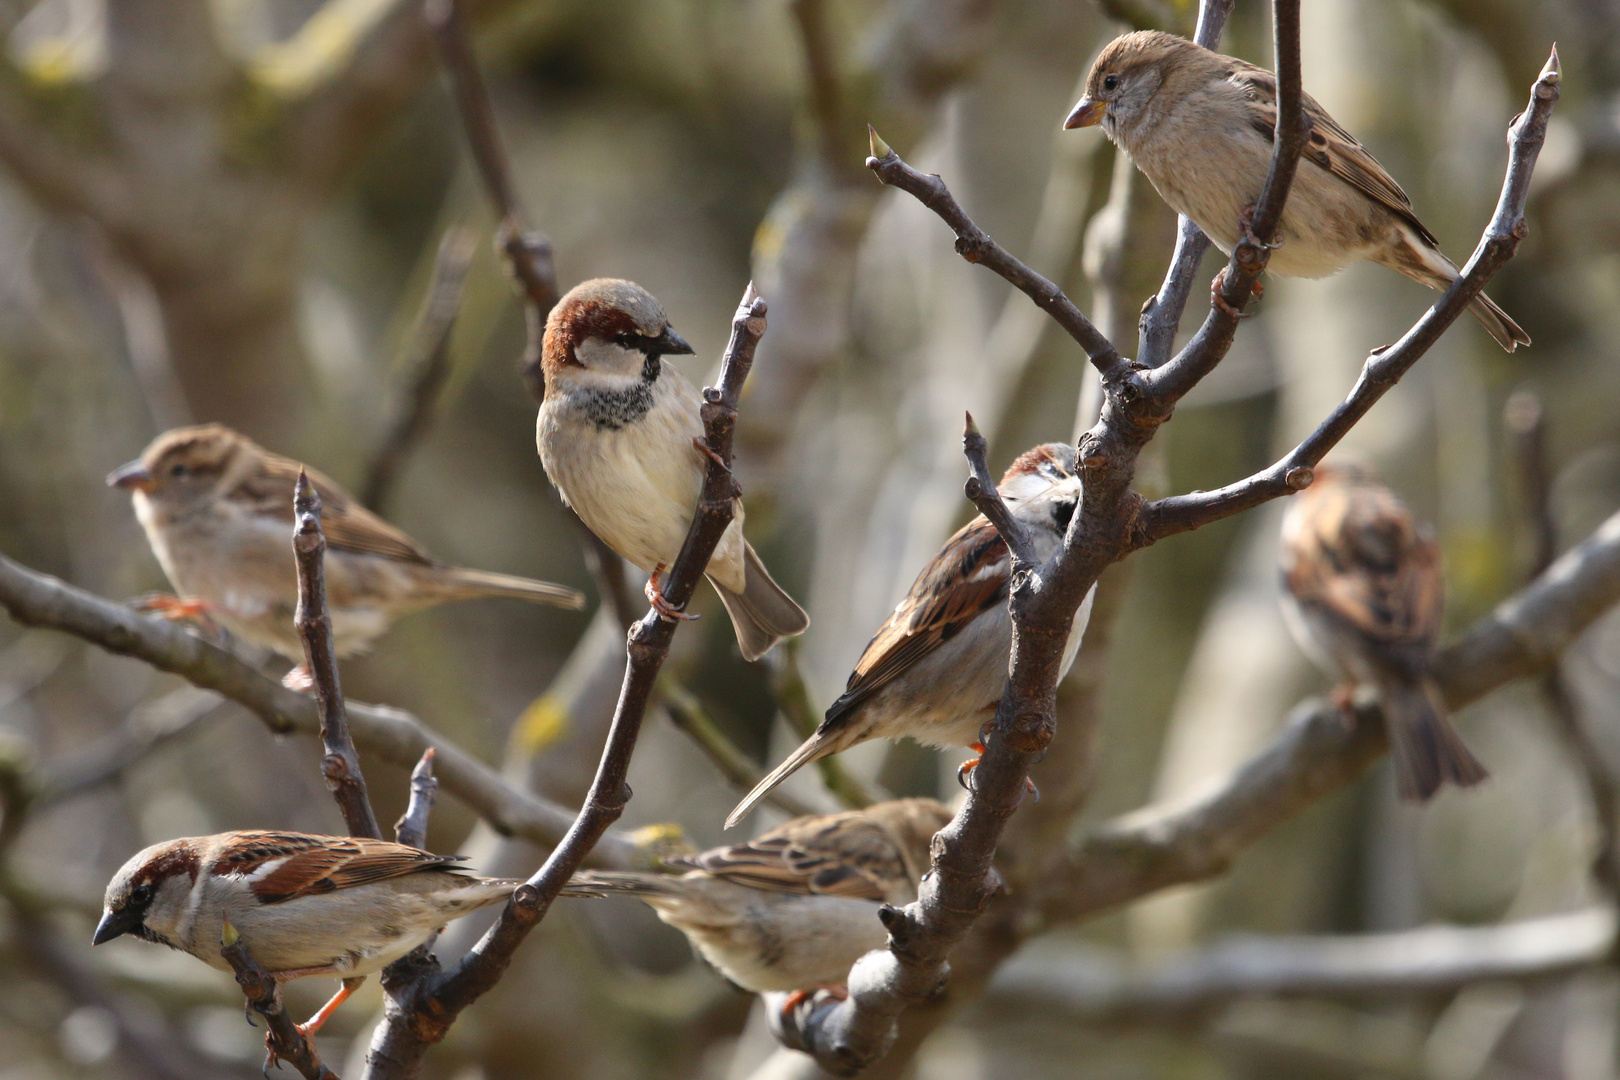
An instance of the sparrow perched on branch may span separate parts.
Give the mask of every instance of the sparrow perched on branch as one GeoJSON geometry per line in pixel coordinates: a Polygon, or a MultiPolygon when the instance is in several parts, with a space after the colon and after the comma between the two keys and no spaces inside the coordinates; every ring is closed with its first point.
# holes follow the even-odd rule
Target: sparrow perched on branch
{"type": "MultiPolygon", "coordinates": [[[[659,573],[676,562],[703,486],[709,458],[698,390],[661,357],[694,352],[674,330],[659,303],[636,283],[615,279],[594,279],[576,286],[551,309],[542,345],[546,392],[537,421],[537,444],[545,471],[564,499],[595,534],[622,557],[649,574],[648,599],[663,612],[657,581],[659,573]]],[[[706,573],[729,613],[743,657],[751,661],[763,656],[778,640],[802,633],[810,623],[805,613],[775,582],[743,535],[744,514],[740,498],[735,503],[735,516],[712,555],[706,573]]]]}
{"type": "Polygon", "coordinates": [[[750,992],[805,991],[842,986],[851,966],[862,954],[885,945],[888,935],[877,914],[880,904],[902,905],[916,899],[918,883],[930,866],[930,838],[951,819],[951,811],[932,799],[904,799],[875,804],[863,810],[796,818],[746,843],[667,861],[688,871],[681,875],[602,871],[577,873],[570,883],[585,892],[632,895],[650,905],[662,920],[684,932],[695,949],[728,979],[750,992]]]}
{"type": "MultiPolygon", "coordinates": [[[[175,839],[146,848],[123,865],[106,888],[104,912],[91,941],[96,946],[126,934],[183,951],[220,970],[232,970],[221,954],[225,921],[229,921],[252,955],[280,984],[300,977],[328,976],[344,980],[343,989],[300,1029],[312,1035],[363,979],[413,950],[447,922],[506,899],[522,881],[480,878],[452,865],[459,859],[380,840],[272,831],[237,831],[208,836],[175,839]]],[[[564,895],[591,896],[589,891],[569,888],[564,895]]]]}
{"type": "MultiPolygon", "coordinates": [[[[1277,113],[1276,77],[1272,72],[1160,31],[1140,31],[1119,37],[1103,49],[1089,73],[1085,94],[1066,119],[1065,129],[1099,125],[1131,158],[1172,208],[1190,218],[1228,256],[1240,239],[1269,170],[1277,113]]],[[[1416,216],[1408,197],[1377,161],[1308,94],[1302,103],[1310,131],[1286,205],[1267,269],[1280,276],[1325,277],[1358,260],[1371,260],[1435,289],[1445,290],[1458,275],[1457,267],[1439,251],[1437,241],[1416,216]]],[[[1505,350],[1531,342],[1524,330],[1482,293],[1470,303],[1470,311],[1505,350]]]]}
{"type": "MultiPolygon", "coordinates": [[[[861,655],[842,695],[831,705],[818,729],[744,798],[725,823],[731,828],[780,783],[805,764],[874,738],[911,737],[929,746],[967,746],[982,752],[981,729],[993,718],[1009,674],[1012,623],[1008,608],[1011,556],[993,525],[979,515],[952,536],[924,569],[861,655]]],[[[1037,557],[1044,562],[1057,552],[1081,498],[1081,480],[1072,471],[1074,448],[1051,442],[1026,451],[1009,468],[997,486],[1012,515],[1032,531],[1037,557]]],[[[1075,615],[1063,658],[1061,680],[1077,654],[1093,598],[1089,592],[1075,615]]]]}
{"type": "Polygon", "coordinates": [[[1327,671],[1347,681],[1334,697],[1347,707],[1354,684],[1374,687],[1384,708],[1400,793],[1408,799],[1429,799],[1445,781],[1470,787],[1488,776],[1447,718],[1444,702],[1430,669],[1443,611],[1443,583],[1438,546],[1395,495],[1365,472],[1349,466],[1317,467],[1313,484],[1294,497],[1282,525],[1281,568],[1290,626],[1304,649],[1327,671]]]}
{"type": "MultiPolygon", "coordinates": [[[[247,641],[295,659],[304,653],[293,622],[297,598],[297,571],[291,544],[298,463],[267,451],[239,433],[217,424],[172,429],[156,438],[138,459],[109,474],[108,484],[131,491],[136,514],[165,573],[183,599],[153,605],[173,615],[204,615],[247,641]]],[[[340,657],[365,650],[397,617],[445,602],[490,597],[506,597],[574,609],[583,607],[584,595],[565,586],[508,575],[446,566],[430,556],[415,540],[367,510],[337,484],[315,470],[306,470],[322,501],[322,527],[327,541],[324,574],[336,648],[340,657]]]]}

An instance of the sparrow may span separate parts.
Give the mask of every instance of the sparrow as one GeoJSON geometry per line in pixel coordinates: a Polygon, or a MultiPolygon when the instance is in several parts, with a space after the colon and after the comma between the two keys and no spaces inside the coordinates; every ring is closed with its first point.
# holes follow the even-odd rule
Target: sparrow
{"type": "MultiPolygon", "coordinates": [[[[1230,256],[1264,183],[1272,154],[1277,105],[1275,74],[1162,31],[1141,31],[1121,36],[1105,47],[1089,72],[1085,93],[1064,122],[1065,129],[1101,125],[1108,137],[1127,153],[1172,208],[1191,219],[1225,253],[1230,256]]],[[[1286,205],[1267,269],[1280,276],[1325,277],[1358,260],[1370,260],[1435,289],[1446,289],[1458,275],[1457,267],[1440,252],[1437,241],[1416,216],[1408,197],[1377,161],[1308,94],[1302,104],[1310,131],[1286,205]]],[[[1470,302],[1470,311],[1507,352],[1531,341],[1522,329],[1482,293],[1470,302]]]]}
{"type": "MultiPolygon", "coordinates": [[[[134,509],[159,563],[182,599],[149,604],[170,615],[203,615],[245,640],[296,660],[304,654],[293,621],[297,598],[297,571],[291,544],[298,463],[265,450],[246,437],[219,424],[172,429],[155,438],[139,458],[108,475],[108,484],[131,492],[134,509]]],[[[415,540],[366,509],[334,481],[314,470],[305,470],[322,501],[322,526],[327,542],[324,572],[335,643],[339,657],[363,651],[401,615],[449,601],[491,597],[515,598],[578,610],[584,595],[565,586],[513,576],[447,566],[433,558],[415,540]]]]}
{"type": "Polygon", "coordinates": [[[584,893],[631,895],[650,905],[663,921],[683,931],[697,952],[731,982],[753,993],[841,988],[853,963],[868,951],[884,947],[889,935],[877,915],[881,904],[902,905],[916,899],[918,884],[930,867],[930,838],[951,819],[951,811],[935,800],[914,798],[878,803],[861,810],[796,818],[745,843],[665,861],[685,874],[600,871],[576,874],[570,883],[584,893]]]}
{"type": "MultiPolygon", "coordinates": [[[[955,533],[932,559],[862,653],[842,695],[830,706],[817,730],[743,799],[724,824],[730,829],[779,784],[803,765],[873,738],[909,736],[930,747],[967,746],[982,753],[981,730],[993,718],[1009,674],[1012,623],[1007,605],[1012,557],[995,528],[981,514],[955,533]]],[[[1011,513],[1033,533],[1036,556],[1044,562],[1057,552],[1081,498],[1081,482],[1073,470],[1074,448],[1050,442],[1026,451],[1009,468],[997,486],[1011,513]]],[[[1063,657],[1060,680],[1074,662],[1090,612],[1092,594],[1088,593],[1075,615],[1063,657]]]]}
{"type": "MultiPolygon", "coordinates": [[[[344,980],[340,992],[299,1029],[314,1034],[364,978],[409,953],[449,921],[506,899],[522,881],[481,878],[453,865],[459,859],[381,840],[273,831],[233,831],[210,836],[181,838],[149,846],[128,860],[107,885],[103,913],[91,942],[96,946],[126,934],[183,951],[219,970],[233,970],[220,953],[227,919],[256,961],[280,984],[303,977],[330,976],[344,980]]],[[[570,887],[564,895],[591,895],[570,887]]]]}
{"type": "MultiPolygon", "coordinates": [[[[701,414],[702,399],[695,387],[661,357],[694,352],[672,328],[660,304],[640,286],[625,280],[597,279],[579,284],[559,301],[548,317],[541,353],[546,395],[537,419],[537,445],[546,473],[563,498],[596,535],[623,558],[651,575],[647,597],[665,617],[680,617],[658,594],[658,574],[677,560],[703,486],[709,456],[701,414]]],[[[810,623],[804,611],[778,586],[743,535],[744,513],[738,498],[733,519],[713,553],[706,572],[730,616],[743,657],[752,662],[765,654],[778,640],[804,632],[810,623]]]]}
{"type": "Polygon", "coordinates": [[[1294,498],[1283,520],[1280,564],[1288,622],[1300,644],[1326,672],[1346,681],[1333,695],[1342,707],[1348,707],[1355,684],[1376,689],[1386,718],[1400,793],[1407,799],[1427,800],[1447,781],[1466,787],[1482,782],[1488,775],[1447,718],[1444,701],[1430,671],[1443,610],[1443,583],[1438,545],[1397,497],[1363,469],[1347,466],[1319,466],[1312,484],[1294,498]]]}

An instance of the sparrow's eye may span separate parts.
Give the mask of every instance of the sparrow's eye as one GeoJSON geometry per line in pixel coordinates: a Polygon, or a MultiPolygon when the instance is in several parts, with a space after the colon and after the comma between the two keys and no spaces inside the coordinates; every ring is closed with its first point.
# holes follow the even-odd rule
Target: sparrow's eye
{"type": "Polygon", "coordinates": [[[1103,81],[1103,89],[1111,91],[1116,89],[1119,83],[1119,77],[1116,75],[1107,75],[1103,81]]]}
{"type": "Polygon", "coordinates": [[[151,900],[155,891],[152,883],[143,883],[131,891],[129,905],[138,908],[145,907],[151,900]]]}
{"type": "Polygon", "coordinates": [[[176,463],[170,467],[169,472],[170,476],[177,479],[183,478],[191,473],[190,467],[182,463],[176,463]]]}
{"type": "Polygon", "coordinates": [[[639,350],[641,345],[642,339],[641,335],[630,332],[622,332],[615,335],[614,340],[616,344],[623,348],[635,350],[639,350]]]}

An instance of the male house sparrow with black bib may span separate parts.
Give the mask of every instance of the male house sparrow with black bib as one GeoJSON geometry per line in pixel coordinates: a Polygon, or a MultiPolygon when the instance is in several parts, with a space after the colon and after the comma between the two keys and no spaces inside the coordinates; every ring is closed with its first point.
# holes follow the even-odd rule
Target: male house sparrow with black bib
{"type": "Polygon", "coordinates": [[[1386,719],[1400,794],[1407,799],[1427,800],[1447,781],[1466,787],[1482,782],[1488,775],[1447,718],[1443,699],[1430,671],[1444,605],[1439,547],[1394,494],[1363,471],[1350,466],[1318,466],[1312,485],[1293,497],[1282,526],[1281,567],[1290,626],[1303,647],[1325,670],[1347,681],[1334,697],[1347,706],[1353,684],[1375,687],[1386,719]]]}
{"type": "Polygon", "coordinates": [[[570,883],[586,893],[628,894],[644,901],[666,922],[684,932],[695,949],[728,979],[750,992],[804,991],[841,986],[854,962],[866,952],[883,947],[889,937],[877,914],[881,904],[903,905],[916,899],[918,884],[930,865],[930,838],[951,819],[951,811],[932,799],[904,799],[875,804],[863,810],[796,818],[748,842],[667,861],[688,871],[683,875],[603,871],[578,873],[570,883]]]}
{"type": "MultiPolygon", "coordinates": [[[[732,828],[775,787],[805,764],[871,739],[909,736],[930,747],[965,746],[980,750],[980,731],[993,716],[1008,679],[1011,644],[1011,619],[1007,606],[1012,559],[995,528],[979,515],[950,538],[922,572],[861,655],[843,693],[828,710],[817,730],[748,794],[725,821],[732,828]]],[[[1012,515],[1031,529],[1037,557],[1044,562],[1057,552],[1081,497],[1081,481],[1072,471],[1074,448],[1051,442],[1026,451],[1009,468],[997,486],[1012,515]]],[[[1076,613],[1064,655],[1060,680],[1074,662],[1089,615],[1093,593],[1089,593],[1076,613]]]]}
{"type": "MultiPolygon", "coordinates": [[[[676,562],[703,485],[708,462],[699,391],[661,357],[694,351],[672,328],[660,304],[636,283],[615,279],[594,279],[576,286],[551,310],[542,344],[546,393],[537,421],[537,444],[545,471],[564,499],[594,533],[623,558],[653,576],[647,592],[656,607],[658,572],[676,562]]],[[[743,657],[751,661],[763,656],[778,640],[804,632],[810,622],[801,608],[777,585],[743,535],[744,512],[739,498],[734,517],[711,557],[706,573],[729,613],[743,657]]]]}
{"type": "MultiPolygon", "coordinates": [[[[313,1035],[364,978],[413,950],[447,922],[506,899],[522,881],[480,878],[452,865],[457,859],[382,840],[273,831],[237,831],[208,836],[175,839],[146,848],[128,860],[107,885],[104,912],[91,942],[96,946],[126,934],[183,951],[220,970],[232,970],[221,954],[224,921],[228,920],[257,962],[279,982],[323,975],[343,980],[343,989],[300,1029],[313,1035]]],[[[569,888],[564,895],[595,896],[590,892],[569,888]]]]}
{"type": "MultiPolygon", "coordinates": [[[[1065,128],[1099,125],[1130,157],[1172,208],[1190,218],[1225,253],[1230,256],[1269,170],[1276,119],[1276,81],[1274,73],[1159,31],[1140,31],[1119,37],[1103,49],[1090,71],[1084,96],[1065,120],[1065,128]]],[[[1267,269],[1280,276],[1325,277],[1358,260],[1370,260],[1435,289],[1446,289],[1458,275],[1457,267],[1439,251],[1437,241],[1416,217],[1409,198],[1378,162],[1308,94],[1302,104],[1311,130],[1290,191],[1267,269]]],[[[1522,329],[1482,293],[1470,303],[1470,311],[1507,352],[1531,341],[1522,329]]]]}
{"type": "MultiPolygon", "coordinates": [[[[297,569],[291,543],[298,462],[269,452],[227,426],[209,424],[174,429],[156,437],[139,458],[110,474],[108,484],[131,491],[135,510],[157,559],[182,600],[166,605],[173,612],[205,615],[248,642],[296,659],[304,654],[293,621],[297,598],[297,569]]],[[[397,617],[444,602],[504,596],[573,609],[583,607],[584,595],[565,586],[513,576],[447,566],[432,558],[415,540],[367,510],[337,484],[315,470],[305,470],[322,501],[322,527],[327,541],[324,574],[336,648],[341,657],[365,650],[397,617]]]]}

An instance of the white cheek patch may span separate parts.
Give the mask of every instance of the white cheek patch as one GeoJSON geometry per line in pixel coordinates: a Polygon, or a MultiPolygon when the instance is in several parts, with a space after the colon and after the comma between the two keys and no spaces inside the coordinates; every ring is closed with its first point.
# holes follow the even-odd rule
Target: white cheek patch
{"type": "Polygon", "coordinates": [[[585,377],[594,374],[617,376],[632,376],[639,379],[646,362],[646,356],[637,350],[626,348],[615,343],[598,338],[589,338],[575,347],[575,358],[586,368],[585,377]]]}

